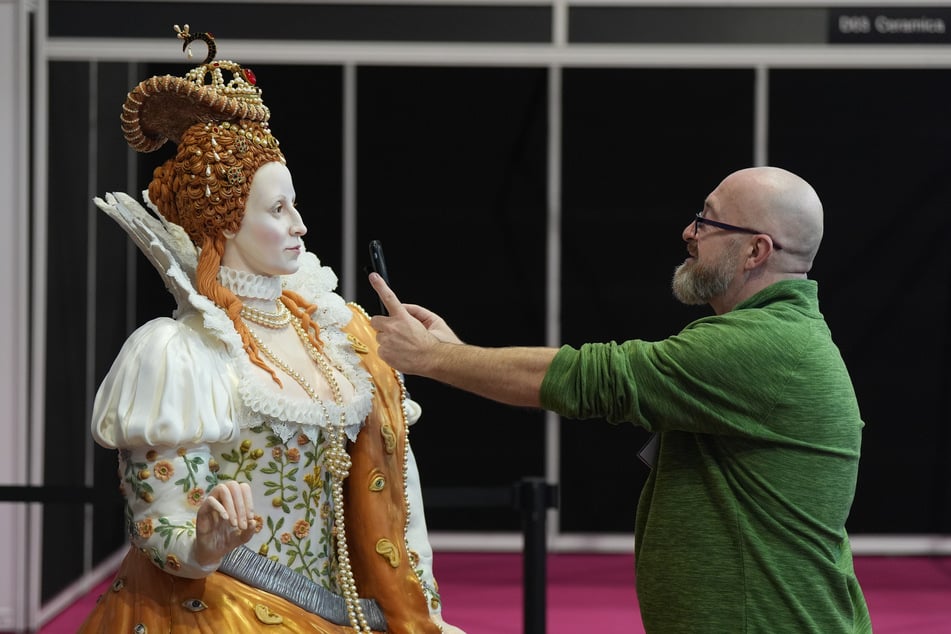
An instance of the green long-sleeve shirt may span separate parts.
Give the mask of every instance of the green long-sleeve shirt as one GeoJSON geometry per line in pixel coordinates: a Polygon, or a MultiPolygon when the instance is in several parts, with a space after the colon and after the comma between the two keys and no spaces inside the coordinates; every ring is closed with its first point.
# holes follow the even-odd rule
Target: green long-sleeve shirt
{"type": "Polygon", "coordinates": [[[775,283],[724,314],[700,319],[665,341],[586,344],[578,350],[565,346],[556,356],[542,384],[541,405],[569,418],[605,418],[612,423],[630,422],[659,433],[659,451],[639,501],[635,531],[636,579],[642,618],[648,633],[804,633],[833,634],[871,631],[868,611],[855,574],[845,524],[854,497],[863,425],[850,377],[818,306],[816,283],[807,279],[775,283]]]}

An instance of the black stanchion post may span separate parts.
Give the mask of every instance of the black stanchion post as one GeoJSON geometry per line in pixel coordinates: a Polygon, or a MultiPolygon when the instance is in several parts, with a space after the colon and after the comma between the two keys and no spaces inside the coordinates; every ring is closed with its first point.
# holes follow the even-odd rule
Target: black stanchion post
{"type": "Polygon", "coordinates": [[[546,634],[546,597],[547,573],[546,560],[547,552],[546,541],[547,509],[557,506],[557,490],[555,486],[546,484],[542,478],[524,478],[518,483],[516,491],[516,505],[521,512],[524,544],[523,564],[524,608],[524,634],[546,634]]]}

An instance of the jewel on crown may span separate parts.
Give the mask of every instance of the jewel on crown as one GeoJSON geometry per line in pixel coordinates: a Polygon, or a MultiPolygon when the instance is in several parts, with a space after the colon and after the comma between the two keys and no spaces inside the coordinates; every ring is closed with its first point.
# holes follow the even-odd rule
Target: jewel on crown
{"type": "Polygon", "coordinates": [[[203,40],[208,45],[208,53],[202,64],[190,70],[184,78],[200,87],[208,86],[222,95],[258,106],[263,105],[261,90],[256,84],[256,78],[253,72],[230,60],[214,60],[217,50],[213,35],[207,32],[191,33],[187,23],[182,30],[178,25],[174,25],[178,38],[184,40],[183,47],[191,57],[190,44],[196,40],[203,40]],[[231,73],[231,79],[226,82],[222,70],[231,73]]]}

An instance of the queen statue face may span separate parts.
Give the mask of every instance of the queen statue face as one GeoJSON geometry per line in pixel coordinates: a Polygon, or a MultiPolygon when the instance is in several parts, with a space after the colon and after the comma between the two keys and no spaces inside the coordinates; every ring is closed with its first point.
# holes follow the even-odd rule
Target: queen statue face
{"type": "Polygon", "coordinates": [[[299,257],[303,249],[301,238],[307,230],[295,205],[296,196],[291,175],[286,166],[278,162],[270,162],[261,166],[253,177],[240,228],[237,232],[225,232],[226,241],[221,265],[244,272],[265,276],[288,275],[296,272],[299,267],[299,257]]]}

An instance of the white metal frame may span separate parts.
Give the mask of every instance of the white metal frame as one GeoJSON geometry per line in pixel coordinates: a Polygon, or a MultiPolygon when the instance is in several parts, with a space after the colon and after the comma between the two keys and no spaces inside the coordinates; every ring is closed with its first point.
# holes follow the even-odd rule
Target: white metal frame
{"type": "MultiPolygon", "coordinates": [[[[552,7],[552,38],[549,44],[487,44],[269,41],[234,40],[227,42],[227,56],[247,64],[340,64],[343,68],[343,172],[344,205],[342,285],[344,293],[353,296],[358,277],[356,238],[356,75],[360,65],[497,66],[547,68],[549,83],[548,194],[546,342],[552,346],[560,343],[560,252],[561,78],[564,67],[752,68],[755,72],[753,157],[758,165],[767,163],[768,70],[777,68],[951,68],[951,46],[769,45],[584,45],[567,43],[568,10],[575,6],[775,6],[895,7],[903,2],[878,0],[798,1],[693,0],[641,1],[583,0],[511,1],[507,4],[552,7]]],[[[33,291],[29,413],[27,417],[26,386],[5,374],[27,366],[26,308],[26,214],[15,215],[3,225],[14,230],[0,233],[0,254],[11,260],[0,271],[23,271],[22,276],[0,277],[6,295],[17,297],[12,314],[0,313],[0,345],[9,337],[17,360],[0,368],[0,388],[10,409],[7,421],[30,421],[29,443],[22,428],[0,429],[14,433],[15,442],[2,445],[0,451],[30,448],[28,464],[0,460],[0,465],[17,464],[12,481],[42,482],[44,401],[46,234],[47,63],[51,61],[182,62],[181,50],[168,38],[150,40],[67,38],[46,38],[46,1],[0,0],[0,39],[5,47],[14,47],[14,81],[2,85],[26,86],[25,45],[27,11],[36,11],[34,160],[33,291]]],[[[41,612],[36,602],[39,595],[39,541],[28,536],[41,534],[39,509],[34,504],[29,515],[13,522],[13,535],[23,536],[2,546],[13,549],[6,560],[16,562],[22,573],[11,579],[26,579],[30,606],[15,605],[16,610],[26,609],[30,625],[47,618],[74,596],[86,590],[110,571],[113,560],[93,571],[41,612]]],[[[0,180],[0,213],[24,209],[27,196],[22,160],[8,158],[26,156],[26,90],[12,90],[0,96],[3,108],[14,108],[16,122],[0,119],[0,130],[13,131],[12,144],[0,146],[0,165],[11,160],[13,171],[0,170],[0,179],[12,174],[11,187],[0,180]]],[[[857,536],[852,537],[855,553],[951,554],[951,538],[940,536],[857,536]]],[[[561,535],[557,511],[550,511],[549,547],[555,551],[631,552],[633,540],[630,535],[561,535]]],[[[435,534],[431,537],[437,550],[519,550],[522,546],[520,534],[435,534]]],[[[546,479],[557,482],[560,452],[557,415],[548,414],[545,420],[546,479]]],[[[499,4],[498,0],[373,0],[377,4],[499,4]]],[[[4,602],[10,591],[0,579],[0,629],[4,629],[9,613],[4,602]]],[[[916,0],[915,6],[951,7],[950,1],[916,0]]],[[[0,506],[0,528],[12,517],[0,506]]],[[[205,0],[231,3],[251,0],[205,0]]],[[[313,4],[331,1],[291,0],[313,4]]],[[[0,469],[0,482],[10,478],[0,469]]]]}

